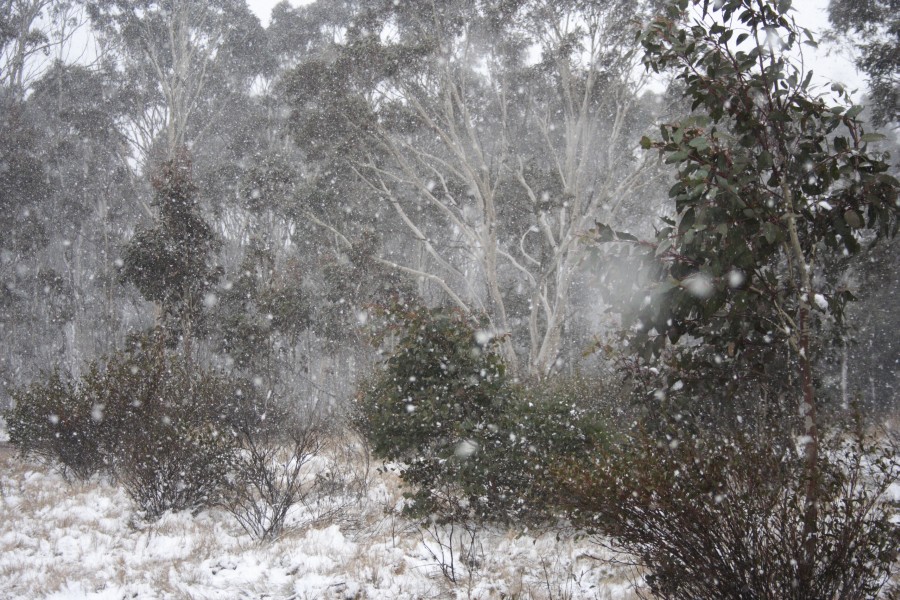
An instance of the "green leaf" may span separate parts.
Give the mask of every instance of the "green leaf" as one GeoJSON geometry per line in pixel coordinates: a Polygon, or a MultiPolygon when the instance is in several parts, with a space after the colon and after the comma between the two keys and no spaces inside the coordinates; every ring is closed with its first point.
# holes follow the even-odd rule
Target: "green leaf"
{"type": "Polygon", "coordinates": [[[615,234],[612,228],[608,225],[603,223],[596,222],[595,236],[597,243],[605,243],[614,241],[615,237],[615,234]]]}
{"type": "Polygon", "coordinates": [[[778,227],[771,223],[767,222],[763,224],[763,234],[765,238],[769,244],[773,244],[777,242],[780,236],[780,231],[778,227]]]}
{"type": "Polygon", "coordinates": [[[609,225],[600,222],[596,222],[596,227],[594,230],[595,239],[597,243],[607,243],[617,241],[638,241],[638,238],[633,235],[626,232],[613,230],[609,225]]]}
{"type": "Polygon", "coordinates": [[[679,287],[679,282],[670,276],[664,280],[659,282],[653,289],[653,293],[657,296],[663,294],[679,287]]]}
{"type": "Polygon", "coordinates": [[[860,105],[854,105],[846,112],[845,116],[849,119],[854,119],[863,111],[865,107],[860,105]]]}
{"type": "Polygon", "coordinates": [[[643,136],[640,141],[640,143],[641,147],[645,150],[647,150],[651,148],[653,143],[651,139],[647,136],[643,136]]]}
{"type": "Polygon", "coordinates": [[[687,119],[687,123],[702,128],[707,127],[711,122],[710,117],[704,114],[695,114],[687,119]]]}
{"type": "Polygon", "coordinates": [[[867,133],[862,135],[860,139],[864,142],[877,142],[886,139],[885,135],[878,133],[867,133]]]}
{"type": "Polygon", "coordinates": [[[658,245],[653,255],[657,257],[663,254],[671,248],[673,244],[673,239],[665,239],[658,245]]]}
{"type": "Polygon", "coordinates": [[[691,140],[688,145],[700,151],[708,149],[709,145],[708,140],[704,137],[696,137],[691,140]]]}
{"type": "Polygon", "coordinates": [[[679,151],[671,154],[666,158],[665,163],[670,164],[678,162],[682,162],[688,158],[688,151],[679,151]]]}
{"type": "Polygon", "coordinates": [[[813,75],[813,71],[809,70],[805,78],[804,79],[801,87],[805,90],[807,89],[811,81],[813,75]]]}
{"type": "Polygon", "coordinates": [[[844,220],[851,228],[855,229],[859,229],[863,227],[864,223],[862,218],[854,209],[848,209],[844,214],[844,220]]]}

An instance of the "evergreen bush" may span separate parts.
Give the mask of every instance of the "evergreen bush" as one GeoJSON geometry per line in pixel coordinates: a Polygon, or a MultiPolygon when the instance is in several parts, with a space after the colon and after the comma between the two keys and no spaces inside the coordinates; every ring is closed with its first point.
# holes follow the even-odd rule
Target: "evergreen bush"
{"type": "Polygon", "coordinates": [[[400,338],[381,372],[360,391],[354,421],[378,458],[397,462],[403,480],[410,486],[408,512],[415,516],[452,520],[503,521],[545,520],[554,514],[554,506],[549,503],[552,467],[568,457],[602,445],[607,435],[607,419],[597,400],[605,395],[604,386],[576,378],[537,384],[528,388],[509,380],[495,340],[468,317],[453,311],[417,309],[393,312],[400,338]]]}
{"type": "Polygon", "coordinates": [[[621,393],[606,380],[577,375],[560,376],[523,387],[520,392],[520,399],[510,405],[504,416],[504,429],[507,433],[498,469],[520,473],[520,483],[517,487],[515,502],[517,520],[546,521],[560,516],[560,504],[554,500],[557,494],[557,482],[554,473],[558,466],[607,448],[616,431],[618,418],[614,413],[622,406],[621,393]]]}
{"type": "Polygon", "coordinates": [[[354,422],[378,458],[399,462],[402,479],[411,486],[408,511],[415,516],[435,515],[449,519],[473,516],[489,517],[505,495],[501,481],[487,482],[486,477],[492,469],[491,450],[502,444],[503,434],[499,429],[503,414],[512,399],[513,389],[506,377],[504,365],[488,332],[479,332],[476,324],[459,312],[417,308],[394,311],[396,332],[400,335],[393,353],[373,380],[364,386],[357,400],[354,422]]]}
{"type": "Polygon", "coordinates": [[[125,394],[117,394],[115,399],[129,399],[114,407],[114,466],[115,473],[133,500],[148,518],[154,518],[169,510],[193,510],[219,502],[229,474],[236,443],[228,422],[251,393],[249,388],[227,378],[187,366],[179,357],[160,353],[151,363],[141,362],[143,367],[127,362],[113,375],[112,388],[120,381],[134,386],[118,388],[125,394]]]}
{"type": "Polygon", "coordinates": [[[66,377],[57,369],[46,375],[43,381],[38,381],[26,388],[12,391],[13,408],[6,413],[7,424],[10,441],[21,453],[40,457],[47,460],[57,461],[63,474],[85,480],[102,468],[104,463],[101,445],[101,424],[81,386],[66,377]]]}

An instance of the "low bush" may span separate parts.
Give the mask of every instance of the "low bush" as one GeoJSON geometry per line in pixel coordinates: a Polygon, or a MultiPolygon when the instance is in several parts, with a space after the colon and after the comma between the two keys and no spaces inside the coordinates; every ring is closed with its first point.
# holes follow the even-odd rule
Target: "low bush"
{"type": "Polygon", "coordinates": [[[616,413],[622,402],[618,389],[601,379],[585,377],[577,375],[561,376],[520,388],[518,401],[510,404],[502,420],[507,437],[498,453],[503,455],[503,464],[497,467],[522,474],[516,492],[517,518],[535,521],[547,521],[560,515],[559,505],[553,501],[556,495],[555,467],[607,447],[618,426],[619,417],[616,413]]]}
{"type": "Polygon", "coordinates": [[[126,351],[91,365],[83,377],[78,380],[53,371],[44,381],[14,394],[15,404],[8,417],[11,441],[23,452],[58,461],[64,472],[84,478],[102,469],[119,480],[142,511],[151,519],[167,510],[192,509],[218,501],[222,486],[226,480],[235,443],[229,423],[252,392],[251,387],[192,366],[154,341],[145,340],[126,351]]]}
{"type": "Polygon", "coordinates": [[[671,599],[859,599],[875,597],[887,578],[900,546],[900,528],[891,521],[892,509],[884,500],[884,492],[899,477],[896,452],[840,433],[834,434],[832,446],[822,459],[814,575],[811,589],[799,589],[799,567],[804,553],[802,536],[806,469],[794,439],[774,428],[772,437],[693,430],[682,426],[670,428],[668,435],[659,437],[637,432],[619,441],[612,452],[596,452],[590,461],[571,461],[569,467],[558,472],[559,500],[577,523],[607,537],[616,548],[635,555],[647,570],[646,585],[655,597],[671,599]]]}
{"type": "Polygon", "coordinates": [[[407,511],[416,516],[438,515],[444,518],[492,515],[505,498],[503,478],[488,486],[483,476],[493,465],[485,452],[501,442],[500,419],[511,398],[511,386],[505,375],[505,365],[496,351],[495,342],[486,336],[476,339],[476,324],[460,313],[415,308],[401,313],[398,322],[399,339],[393,353],[373,380],[364,386],[356,403],[353,421],[378,458],[402,463],[401,476],[411,488],[407,511]]]}
{"type": "Polygon", "coordinates": [[[399,313],[397,345],[377,376],[363,387],[357,400],[354,421],[378,458],[398,463],[401,477],[409,485],[407,512],[412,515],[454,521],[471,520],[496,522],[547,519],[554,510],[547,502],[549,465],[560,462],[564,456],[600,446],[606,434],[604,412],[597,410],[597,398],[603,396],[602,386],[576,379],[542,384],[528,389],[509,381],[495,341],[466,316],[455,312],[419,309],[399,313]]]}
{"type": "Polygon", "coordinates": [[[179,357],[161,353],[156,356],[114,363],[108,369],[110,387],[116,390],[110,410],[110,460],[116,475],[135,502],[148,518],[154,518],[169,510],[193,510],[220,502],[230,469],[236,442],[228,422],[252,393],[251,386],[189,366],[179,357]]]}
{"type": "Polygon", "coordinates": [[[284,401],[270,402],[254,404],[231,420],[231,426],[237,445],[237,451],[232,462],[234,480],[223,498],[225,507],[248,533],[258,538],[270,538],[282,533],[290,508],[314,492],[321,480],[307,468],[309,463],[320,454],[329,432],[324,419],[312,413],[301,415],[285,406],[284,401]]]}
{"type": "Polygon", "coordinates": [[[57,370],[46,375],[43,381],[39,381],[26,388],[12,391],[13,408],[5,414],[10,442],[22,453],[58,462],[63,474],[85,480],[104,466],[104,454],[101,449],[102,418],[85,394],[83,387],[57,370]]]}

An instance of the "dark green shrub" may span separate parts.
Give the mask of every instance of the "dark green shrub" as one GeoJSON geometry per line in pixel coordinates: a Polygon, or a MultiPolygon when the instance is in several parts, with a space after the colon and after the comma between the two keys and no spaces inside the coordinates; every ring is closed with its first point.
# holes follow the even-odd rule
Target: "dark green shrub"
{"type": "Polygon", "coordinates": [[[615,548],[634,554],[648,571],[644,581],[654,597],[673,599],[783,599],[812,600],[826,598],[862,599],[875,597],[886,580],[900,544],[900,528],[891,521],[891,507],[884,502],[884,492],[897,479],[900,468],[894,451],[837,434],[821,461],[819,525],[811,589],[803,590],[798,586],[800,563],[805,552],[803,536],[805,464],[794,437],[775,433],[767,439],[751,434],[691,430],[683,426],[670,428],[668,436],[657,437],[638,432],[620,440],[613,452],[595,452],[591,460],[573,460],[568,468],[558,471],[558,498],[578,524],[605,536],[615,548]]]}
{"type": "Polygon", "coordinates": [[[117,404],[111,406],[111,448],[115,473],[131,497],[147,517],[153,518],[168,510],[193,510],[219,502],[229,471],[235,447],[235,441],[228,422],[251,391],[229,379],[196,369],[189,369],[180,358],[163,354],[141,367],[127,361],[114,373],[112,383],[132,383],[131,387],[118,387],[117,404]]]}
{"type": "Polygon", "coordinates": [[[614,412],[621,401],[619,391],[606,381],[574,375],[559,377],[527,386],[520,390],[520,398],[508,406],[502,421],[507,437],[497,453],[497,468],[521,474],[516,491],[515,512],[518,519],[546,520],[559,515],[559,506],[554,501],[556,490],[555,468],[576,458],[585,456],[607,446],[616,422],[614,412]]]}
{"type": "Polygon", "coordinates": [[[416,310],[400,314],[400,339],[380,374],[359,394],[354,421],[380,459],[399,462],[400,475],[410,487],[408,511],[414,515],[453,520],[509,521],[544,520],[552,516],[555,508],[548,500],[553,484],[550,467],[605,443],[608,409],[600,410],[604,386],[575,377],[525,388],[508,381],[495,343],[471,321],[455,312],[416,310]]]}
{"type": "Polygon", "coordinates": [[[415,309],[396,314],[399,324],[399,339],[393,353],[377,376],[362,390],[357,401],[354,422],[380,459],[401,462],[401,477],[412,487],[408,509],[414,515],[434,514],[446,518],[491,516],[506,499],[506,472],[500,480],[489,482],[485,478],[496,466],[491,452],[509,435],[501,430],[503,415],[511,400],[513,391],[505,376],[505,367],[491,339],[476,339],[476,325],[460,313],[437,310],[415,309]]]}
{"type": "Polygon", "coordinates": [[[232,453],[230,441],[218,435],[210,425],[200,430],[192,429],[184,419],[175,423],[163,422],[139,429],[132,443],[123,447],[122,463],[118,471],[119,478],[132,499],[148,519],[154,519],[169,510],[195,510],[218,502],[225,484],[232,453]]]}

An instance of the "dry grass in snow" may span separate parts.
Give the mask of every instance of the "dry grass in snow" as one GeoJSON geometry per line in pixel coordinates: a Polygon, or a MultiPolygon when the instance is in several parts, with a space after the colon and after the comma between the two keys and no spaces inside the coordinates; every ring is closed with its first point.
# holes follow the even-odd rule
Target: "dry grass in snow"
{"type": "Polygon", "coordinates": [[[371,471],[362,496],[335,498],[297,508],[290,516],[291,528],[275,541],[257,542],[244,532],[229,513],[212,509],[193,516],[187,513],[168,514],[152,524],[141,521],[123,490],[100,478],[87,483],[69,483],[47,466],[0,452],[0,598],[191,599],[452,599],[629,599],[634,597],[625,568],[613,566],[595,544],[554,532],[532,535],[495,529],[478,531],[474,538],[456,528],[453,539],[466,542],[448,552],[449,528],[422,529],[398,514],[403,499],[397,478],[390,474],[371,471]],[[336,513],[327,507],[342,506],[336,513]]]}

